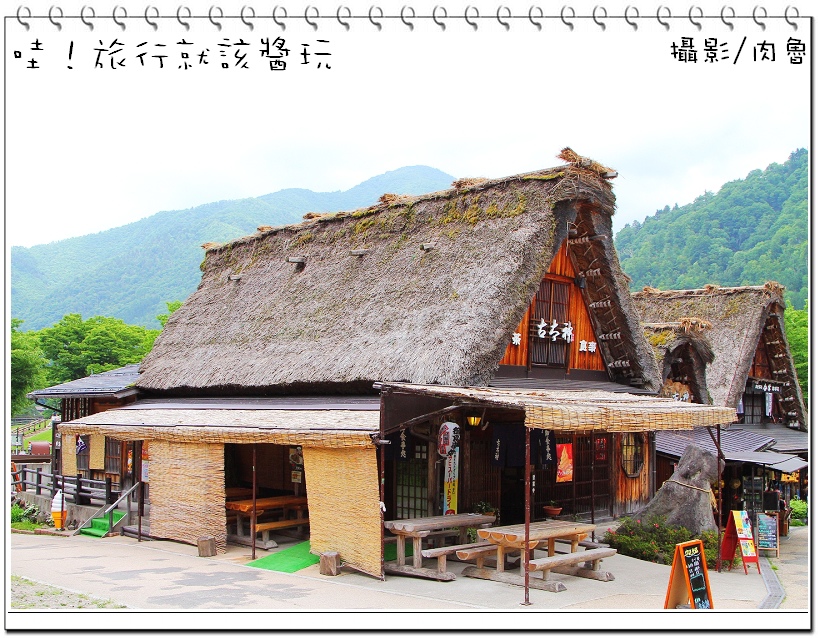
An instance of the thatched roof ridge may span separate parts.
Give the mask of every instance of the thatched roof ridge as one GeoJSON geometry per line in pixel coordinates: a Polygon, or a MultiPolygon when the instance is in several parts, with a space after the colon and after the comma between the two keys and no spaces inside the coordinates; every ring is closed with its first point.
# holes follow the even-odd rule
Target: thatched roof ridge
{"type": "Polygon", "coordinates": [[[572,230],[597,239],[577,246],[575,263],[588,279],[585,295],[606,294],[608,301],[601,301],[596,327],[601,334],[621,330],[624,339],[601,344],[618,366],[611,372],[616,380],[626,376],[658,386],[658,370],[643,337],[612,243],[611,221],[615,200],[607,179],[590,169],[569,165],[514,176],[459,184],[457,188],[415,197],[390,198],[359,211],[319,216],[291,226],[270,229],[207,250],[200,287],[171,318],[143,364],[139,387],[147,391],[179,395],[349,391],[368,392],[374,380],[457,385],[485,385],[496,371],[503,352],[559,246],[572,230]]]}
{"type": "Polygon", "coordinates": [[[245,243],[251,243],[261,237],[289,230],[308,231],[321,224],[337,224],[353,218],[358,219],[381,213],[397,206],[411,206],[418,203],[449,199],[454,195],[462,195],[476,192],[499,186],[505,187],[531,180],[559,183],[563,183],[567,186],[590,182],[591,187],[600,189],[598,193],[600,209],[610,215],[614,214],[615,200],[607,181],[616,174],[608,168],[611,177],[603,177],[596,170],[570,165],[563,165],[522,174],[498,178],[463,178],[455,180],[450,189],[419,195],[407,195],[383,194],[377,204],[355,210],[329,213],[306,213],[301,223],[276,226],[261,226],[256,233],[220,244],[209,242],[202,245],[207,252],[224,250],[245,243]]]}
{"type": "MultiPolygon", "coordinates": [[[[692,317],[709,322],[711,326],[704,335],[713,352],[713,361],[707,367],[707,388],[714,404],[736,407],[742,395],[759,339],[763,339],[775,370],[771,379],[783,383],[782,398],[786,398],[790,418],[805,427],[806,413],[792,358],[786,339],[783,315],[784,308],[783,287],[776,282],[768,282],[762,286],[719,287],[711,286],[693,290],[674,290],[658,291],[650,288],[633,294],[633,299],[648,334],[648,339],[654,346],[663,324],[668,325],[692,317]]],[[[655,354],[663,358],[667,347],[672,345],[669,339],[655,354]]]]}

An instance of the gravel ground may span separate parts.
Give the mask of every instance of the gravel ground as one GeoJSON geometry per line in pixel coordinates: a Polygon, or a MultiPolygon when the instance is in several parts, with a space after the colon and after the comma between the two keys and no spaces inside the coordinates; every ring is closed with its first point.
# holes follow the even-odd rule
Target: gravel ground
{"type": "Polygon", "coordinates": [[[85,594],[77,593],[33,581],[11,574],[11,609],[92,609],[125,608],[124,605],[117,604],[112,601],[98,598],[85,594]]]}

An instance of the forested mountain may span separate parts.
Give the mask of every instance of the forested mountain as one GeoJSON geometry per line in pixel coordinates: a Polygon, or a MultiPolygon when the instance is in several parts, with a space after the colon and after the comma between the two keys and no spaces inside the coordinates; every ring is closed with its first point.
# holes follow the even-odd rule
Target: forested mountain
{"type": "Polygon", "coordinates": [[[420,194],[448,188],[454,178],[436,169],[415,165],[387,172],[346,191],[319,193],[304,189],[287,189],[259,197],[210,203],[186,210],[161,212],[133,223],[98,233],[27,248],[11,247],[12,316],[24,320],[23,330],[37,329],[53,324],[68,313],[78,313],[85,317],[100,315],[120,318],[128,323],[158,328],[156,316],[165,310],[165,302],[184,299],[196,289],[201,275],[198,267],[204,255],[201,245],[206,242],[222,242],[253,233],[259,225],[281,225],[299,222],[305,213],[350,210],[374,204],[383,193],[420,194]]]}
{"type": "Polygon", "coordinates": [[[744,285],[760,285],[771,279],[786,286],[786,299],[797,309],[803,308],[807,299],[808,245],[808,151],[799,148],[782,164],[772,163],[764,170],[753,170],[746,178],[728,182],[715,194],[708,192],[683,206],[666,207],[644,221],[627,225],[616,235],[615,242],[623,269],[632,279],[631,290],[639,290],[646,285],[662,289],[697,288],[709,283],[723,286],[744,285]]]}

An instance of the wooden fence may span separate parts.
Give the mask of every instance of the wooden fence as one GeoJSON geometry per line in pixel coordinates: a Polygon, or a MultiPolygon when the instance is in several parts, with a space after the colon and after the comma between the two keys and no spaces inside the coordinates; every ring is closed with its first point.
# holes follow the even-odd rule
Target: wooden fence
{"type": "Polygon", "coordinates": [[[119,485],[112,483],[110,476],[103,481],[84,478],[80,475],[74,476],[63,476],[51,474],[40,467],[29,467],[21,466],[17,471],[12,470],[12,488],[16,494],[21,491],[38,495],[47,495],[52,498],[59,488],[63,489],[66,501],[80,505],[100,505],[113,503],[119,497],[119,485]]]}

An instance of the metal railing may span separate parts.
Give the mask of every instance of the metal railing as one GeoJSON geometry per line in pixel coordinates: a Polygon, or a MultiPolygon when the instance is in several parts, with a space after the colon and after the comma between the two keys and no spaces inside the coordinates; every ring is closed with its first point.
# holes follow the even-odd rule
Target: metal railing
{"type": "MultiPolygon", "coordinates": [[[[72,536],[78,534],[89,522],[100,514],[107,514],[109,518],[108,528],[109,532],[113,530],[114,525],[113,520],[113,513],[119,503],[125,499],[129,499],[130,495],[142,484],[138,482],[120,495],[113,503],[104,505],[94,512],[90,517],[77,527],[77,528],[72,534],[72,536]]],[[[128,509],[130,510],[130,499],[128,509]]]]}

